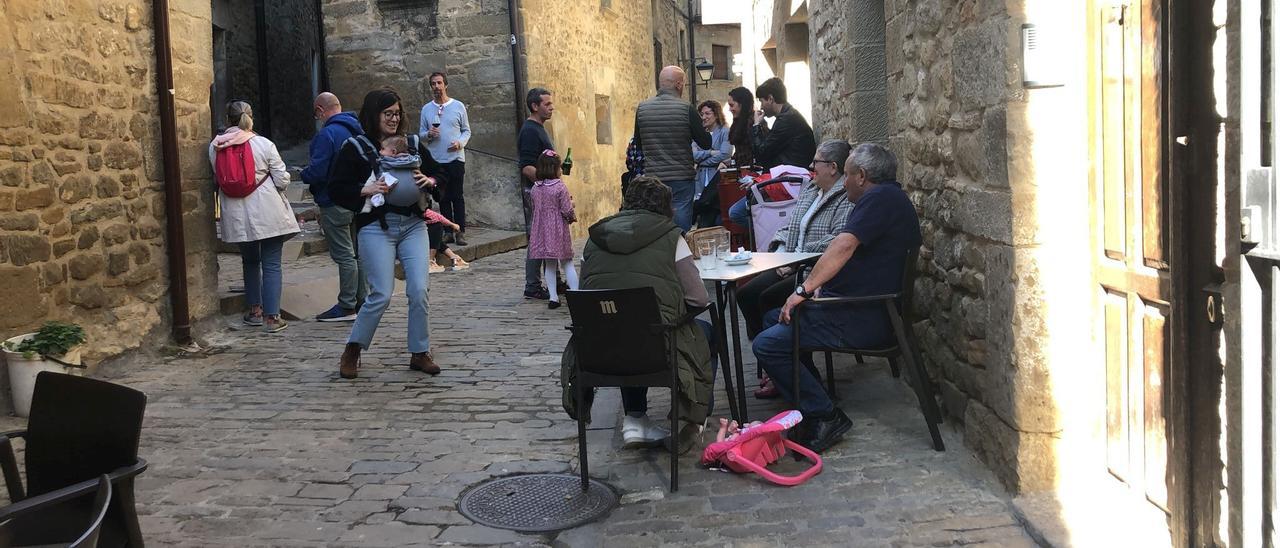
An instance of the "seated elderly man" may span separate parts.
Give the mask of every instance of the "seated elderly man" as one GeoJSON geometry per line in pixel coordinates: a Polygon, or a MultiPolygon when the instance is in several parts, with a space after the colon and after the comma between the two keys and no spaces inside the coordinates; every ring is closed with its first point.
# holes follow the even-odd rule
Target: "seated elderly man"
{"type": "MultiPolygon", "coordinates": [[[[802,424],[793,432],[792,439],[817,452],[823,452],[839,441],[852,425],[851,420],[833,404],[818,380],[806,369],[800,370],[800,387],[793,387],[791,313],[798,304],[820,292],[821,297],[851,297],[899,292],[907,251],[921,244],[919,221],[913,204],[896,180],[897,162],[892,152],[879,144],[860,144],[849,154],[845,167],[846,199],[858,204],[849,215],[842,232],[831,242],[808,277],[782,307],[765,314],[765,330],[754,339],[753,350],[758,361],[769,374],[783,394],[794,401],[804,416],[802,424]]],[[[807,307],[800,316],[800,346],[817,345],[874,348],[893,345],[893,331],[883,305],[876,303],[861,306],[807,307]]]]}
{"type": "MultiPolygon", "coordinates": [[[[622,289],[638,287],[654,287],[664,321],[674,321],[685,315],[688,308],[707,306],[709,298],[690,250],[673,218],[672,189],[653,176],[640,176],[632,180],[625,194],[621,211],[592,225],[583,255],[581,289],[622,289]]],[[[647,387],[626,387],[621,389],[624,412],[622,431],[624,447],[632,448],[656,445],[666,440],[669,448],[685,453],[695,444],[711,405],[715,361],[711,349],[711,325],[697,319],[675,331],[678,360],[678,379],[681,385],[680,398],[672,405],[683,426],[673,442],[667,430],[647,416],[647,387]]],[[[570,379],[573,364],[570,344],[562,361],[562,379],[570,379]]],[[[565,409],[572,405],[571,383],[563,383],[565,409]]],[[[568,413],[576,417],[574,409],[568,413]]]]}

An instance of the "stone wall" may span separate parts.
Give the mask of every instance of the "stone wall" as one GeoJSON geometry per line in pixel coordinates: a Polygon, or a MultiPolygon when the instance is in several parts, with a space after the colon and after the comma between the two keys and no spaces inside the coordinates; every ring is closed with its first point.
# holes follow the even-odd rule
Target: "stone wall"
{"type": "Polygon", "coordinates": [[[839,4],[842,9],[826,9],[835,5],[829,0],[813,0],[809,25],[815,67],[841,67],[838,77],[814,78],[813,85],[815,97],[812,125],[819,142],[826,139],[844,139],[857,142],[872,141],[887,144],[889,135],[889,108],[885,62],[884,28],[884,0],[856,0],[839,4]]]}
{"type": "MultiPolygon", "coordinates": [[[[1096,356],[1091,324],[1088,186],[1085,86],[1030,92],[1020,84],[1019,26],[1025,19],[1021,1],[855,0],[851,12],[834,8],[848,5],[830,0],[810,0],[814,72],[825,77],[814,86],[815,129],[822,138],[887,141],[900,159],[898,175],[920,212],[924,242],[913,310],[926,364],[936,378],[947,415],[963,424],[966,441],[1010,489],[1021,491],[1049,488],[1062,478],[1057,455],[1067,422],[1078,421],[1083,432],[1095,428],[1095,387],[1084,381],[1096,356]]],[[[1057,13],[1040,18],[1065,25],[1074,18],[1057,13]]],[[[1065,36],[1086,36],[1083,23],[1065,36]]],[[[1041,9],[1076,13],[1068,5],[1041,9]]]]}
{"type": "Polygon", "coordinates": [[[709,99],[714,100],[724,106],[726,121],[730,121],[731,116],[728,112],[727,107],[728,92],[733,89],[742,85],[742,75],[733,73],[733,64],[735,56],[742,53],[740,25],[700,25],[695,27],[695,56],[704,58],[713,62],[713,46],[727,46],[729,50],[728,65],[729,79],[712,79],[707,85],[698,87],[699,102],[709,99]]]}
{"type": "MultiPolygon", "coordinates": [[[[92,361],[165,337],[169,314],[161,151],[154,67],[151,3],[138,0],[91,2],[47,2],[39,0],[11,0],[0,4],[0,88],[8,91],[0,106],[0,285],[6,294],[0,301],[0,332],[5,338],[32,330],[48,319],[71,320],[84,326],[89,335],[88,358],[92,361]]],[[[191,313],[197,319],[217,311],[216,270],[208,156],[211,22],[208,3],[179,3],[171,11],[178,136],[184,186],[183,206],[188,256],[191,313]]]]}
{"type": "Polygon", "coordinates": [[[652,7],[639,2],[612,2],[611,7],[602,7],[599,0],[523,0],[521,4],[529,85],[547,87],[555,93],[556,113],[547,126],[558,149],[573,148],[574,172],[566,180],[575,199],[579,222],[572,226],[575,237],[585,236],[587,227],[599,219],[617,212],[620,202],[619,176],[623,171],[626,145],[633,132],[636,107],[640,101],[654,95],[653,69],[654,65],[652,7]],[[555,29],[550,32],[538,32],[533,29],[555,29]]]}
{"type": "MultiPolygon", "coordinates": [[[[322,7],[330,85],[348,111],[357,111],[366,91],[388,85],[400,92],[409,130],[416,131],[422,106],[432,98],[426,77],[435,70],[448,73],[450,95],[467,105],[473,135],[468,147],[466,187],[468,222],[510,229],[523,228],[515,157],[516,99],[509,42],[510,26],[506,2],[490,0],[444,0],[421,2],[399,2],[384,0],[325,0],[322,7]]],[[[556,8],[549,12],[563,17],[567,10],[556,8]]]]}

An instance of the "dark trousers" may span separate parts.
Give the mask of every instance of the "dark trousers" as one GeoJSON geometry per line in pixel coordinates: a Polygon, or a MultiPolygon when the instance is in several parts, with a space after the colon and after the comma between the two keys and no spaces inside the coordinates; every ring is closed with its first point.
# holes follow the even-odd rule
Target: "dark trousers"
{"type": "Polygon", "coordinates": [[[465,231],[466,226],[466,218],[463,186],[465,173],[465,162],[458,160],[441,165],[442,173],[446,179],[440,190],[439,200],[440,204],[439,208],[442,215],[455,223],[460,227],[460,231],[465,231]]]}
{"type": "MultiPolygon", "coordinates": [[[[525,263],[525,280],[524,289],[525,293],[535,293],[543,288],[541,279],[542,267],[542,261],[539,259],[532,259],[526,258],[525,263]]],[[[522,199],[526,237],[530,233],[532,213],[531,188],[527,183],[522,190],[522,199]]],[[[527,258],[528,248],[526,248],[526,256],[527,258]]]]}
{"type": "Polygon", "coordinates": [[[784,277],[777,276],[776,270],[769,270],[759,274],[737,290],[737,301],[746,325],[748,338],[753,339],[764,329],[763,324],[764,313],[775,308],[781,308],[789,297],[794,291],[796,277],[794,273],[784,277]]]}
{"type": "Polygon", "coordinates": [[[443,254],[449,249],[447,245],[443,240],[443,231],[444,227],[443,223],[426,224],[431,249],[436,250],[438,254],[443,254]]]}
{"type": "MultiPolygon", "coordinates": [[[[624,413],[642,415],[647,413],[647,395],[648,387],[620,387],[624,413]]],[[[717,345],[714,331],[710,323],[699,319],[694,319],[702,330],[712,350],[710,363],[712,387],[708,404],[708,417],[713,413],[715,392],[714,385],[717,373],[718,359],[716,350],[717,345]]]]}

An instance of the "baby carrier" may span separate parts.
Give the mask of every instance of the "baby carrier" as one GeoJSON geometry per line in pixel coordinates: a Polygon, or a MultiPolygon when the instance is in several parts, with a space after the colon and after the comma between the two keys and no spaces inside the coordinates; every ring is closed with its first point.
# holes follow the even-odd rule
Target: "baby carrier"
{"type": "Polygon", "coordinates": [[[803,418],[799,411],[792,410],[780,413],[765,423],[742,430],[734,438],[710,444],[704,451],[701,461],[703,465],[716,465],[725,467],[737,473],[753,472],[771,482],[782,486],[793,486],[801,484],[820,472],[822,468],[822,460],[816,453],[782,436],[783,432],[799,423],[803,418]],[[770,471],[765,467],[781,458],[789,448],[809,459],[814,464],[799,475],[784,476],[770,471]]]}
{"type": "MultiPolygon", "coordinates": [[[[412,205],[395,204],[390,202],[375,209],[380,226],[385,230],[387,226],[384,214],[388,211],[407,216],[420,217],[423,211],[430,209],[432,204],[430,194],[418,191],[411,172],[419,168],[420,162],[419,135],[407,135],[408,147],[413,159],[405,160],[380,156],[378,149],[366,135],[357,135],[348,139],[359,155],[369,162],[375,176],[381,175],[385,172],[390,173],[398,181],[392,192],[407,192],[407,188],[413,188],[416,195],[416,204],[412,205]],[[401,183],[409,187],[400,188],[401,183]]],[[[389,193],[389,200],[393,194],[389,193]]]]}

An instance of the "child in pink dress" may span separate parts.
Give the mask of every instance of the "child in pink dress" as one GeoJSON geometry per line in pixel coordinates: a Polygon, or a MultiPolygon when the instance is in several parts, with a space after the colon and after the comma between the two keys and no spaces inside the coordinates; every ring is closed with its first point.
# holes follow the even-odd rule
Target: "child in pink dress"
{"type": "MultiPolygon", "coordinates": [[[[558,266],[563,270],[570,289],[577,290],[579,282],[573,263],[574,254],[568,225],[577,220],[571,195],[561,179],[560,159],[554,150],[545,150],[539,157],[535,164],[537,178],[531,191],[532,217],[529,238],[529,258],[543,260],[545,280],[553,280],[558,266]]],[[[548,308],[553,309],[559,308],[560,304],[555,284],[548,284],[549,299],[548,308]]]]}
{"type": "Polygon", "coordinates": [[[437,261],[437,256],[442,253],[453,261],[453,270],[463,270],[469,267],[469,263],[465,261],[451,249],[447,245],[443,240],[443,228],[448,226],[451,230],[460,231],[459,226],[438,212],[428,208],[424,211],[423,216],[428,232],[430,246],[429,255],[429,273],[437,273],[446,270],[437,261]]]}

